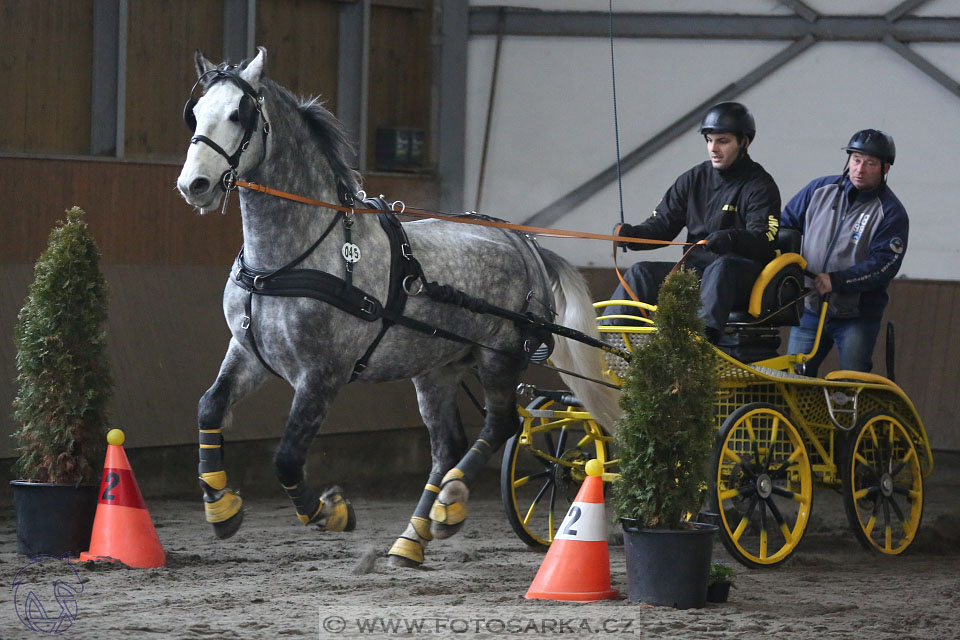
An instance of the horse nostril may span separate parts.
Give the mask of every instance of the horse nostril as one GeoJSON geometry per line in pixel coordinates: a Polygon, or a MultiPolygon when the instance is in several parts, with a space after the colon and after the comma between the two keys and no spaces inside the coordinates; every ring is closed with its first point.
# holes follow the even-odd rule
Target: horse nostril
{"type": "Polygon", "coordinates": [[[193,180],[190,185],[190,193],[193,195],[200,195],[208,191],[210,187],[210,182],[207,178],[200,177],[193,180]]]}

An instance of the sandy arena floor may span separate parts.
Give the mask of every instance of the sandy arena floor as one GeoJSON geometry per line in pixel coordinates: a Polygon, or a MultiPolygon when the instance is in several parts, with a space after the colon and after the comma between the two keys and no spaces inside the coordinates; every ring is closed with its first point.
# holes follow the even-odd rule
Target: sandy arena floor
{"type": "MultiPolygon", "coordinates": [[[[135,638],[193,639],[413,637],[467,638],[544,637],[739,638],[743,637],[834,638],[960,638],[960,504],[955,496],[960,485],[960,453],[935,456],[937,467],[927,482],[923,527],[909,554],[896,558],[875,557],[862,550],[846,527],[840,496],[823,490],[816,495],[813,518],[804,541],[788,562],[777,570],[738,569],[738,585],[727,604],[687,611],[641,606],[622,599],[586,604],[525,600],[523,596],[541,563],[542,553],[529,550],[512,534],[495,491],[475,496],[465,529],[456,538],[431,544],[423,570],[398,570],[387,565],[386,552],[411,513],[417,492],[401,499],[353,495],[359,526],[353,533],[321,533],[298,524],[286,497],[248,499],[244,525],[232,540],[217,541],[204,521],[200,500],[147,500],[168,558],[167,567],[149,570],[87,564],[77,569],[84,589],[77,597],[77,616],[62,638],[109,640],[135,638]]],[[[12,509],[0,514],[0,571],[7,586],[0,590],[0,638],[38,638],[18,618],[12,586],[16,573],[30,560],[17,554],[12,509]]],[[[45,563],[37,591],[46,607],[53,603],[52,582],[70,577],[63,565],[53,560],[45,563]]],[[[609,547],[613,587],[626,591],[625,563],[622,546],[609,547]]],[[[718,542],[713,559],[731,561],[718,542]]]]}

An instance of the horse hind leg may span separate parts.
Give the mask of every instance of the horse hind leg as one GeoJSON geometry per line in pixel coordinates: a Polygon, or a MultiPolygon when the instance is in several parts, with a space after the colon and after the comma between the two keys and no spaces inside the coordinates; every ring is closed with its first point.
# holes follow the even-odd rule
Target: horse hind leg
{"type": "Polygon", "coordinates": [[[295,508],[298,520],[305,525],[314,525],[325,531],[352,531],[356,525],[356,515],[351,503],[344,497],[343,490],[338,486],[331,487],[319,495],[305,482],[304,467],[309,446],[318,431],[335,391],[318,384],[305,383],[298,388],[286,429],[274,457],[274,466],[276,475],[295,508]]]}
{"type": "Polygon", "coordinates": [[[246,352],[235,340],[231,342],[217,378],[213,385],[202,397],[198,405],[199,443],[199,476],[203,497],[206,519],[213,527],[215,536],[220,539],[230,538],[238,531],[243,519],[242,500],[238,493],[228,488],[226,472],[223,463],[223,429],[229,421],[231,408],[241,399],[260,386],[266,378],[267,372],[256,362],[252,360],[246,352]]]}
{"type": "Polygon", "coordinates": [[[414,380],[421,415],[428,429],[431,445],[432,468],[413,514],[406,528],[390,549],[388,556],[390,565],[405,567],[418,567],[423,564],[426,546],[432,539],[430,513],[440,489],[441,480],[467,447],[467,442],[456,401],[457,389],[465,368],[460,365],[452,365],[421,376],[414,380]]]}
{"type": "Polygon", "coordinates": [[[480,380],[485,392],[485,419],[484,426],[477,439],[455,466],[447,471],[441,480],[439,492],[430,512],[432,535],[439,539],[449,538],[458,532],[466,519],[470,482],[489,459],[517,429],[518,417],[516,409],[516,389],[522,369],[518,360],[499,354],[486,353],[480,369],[480,380]]]}

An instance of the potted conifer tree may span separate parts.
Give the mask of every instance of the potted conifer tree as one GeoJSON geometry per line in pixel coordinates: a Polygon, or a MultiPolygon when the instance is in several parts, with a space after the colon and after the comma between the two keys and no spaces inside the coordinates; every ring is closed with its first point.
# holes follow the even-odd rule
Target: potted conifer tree
{"type": "Polygon", "coordinates": [[[703,335],[703,324],[697,314],[700,306],[699,279],[693,271],[680,270],[666,279],[660,291],[655,319],[657,331],[634,352],[620,400],[623,414],[615,428],[620,460],[620,479],[613,485],[614,505],[624,529],[625,549],[627,555],[628,597],[634,601],[679,608],[704,607],[715,525],[695,523],[706,481],[708,458],[715,436],[714,402],[717,389],[716,356],[703,335]]]}
{"type": "Polygon", "coordinates": [[[78,553],[88,547],[97,500],[107,422],[107,406],[112,387],[106,350],[105,323],[107,316],[106,284],[99,265],[99,251],[90,235],[82,210],[74,206],[50,234],[48,246],[36,262],[33,281],[17,321],[15,337],[16,344],[17,390],[13,404],[14,431],[19,456],[15,462],[13,487],[17,520],[18,552],[28,555],[78,553]]]}

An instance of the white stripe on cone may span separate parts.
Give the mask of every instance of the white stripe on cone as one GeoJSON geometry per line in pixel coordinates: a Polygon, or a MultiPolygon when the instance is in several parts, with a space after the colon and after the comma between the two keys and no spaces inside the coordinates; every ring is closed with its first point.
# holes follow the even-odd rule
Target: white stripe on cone
{"type": "Polygon", "coordinates": [[[575,502],[571,506],[555,536],[554,540],[572,540],[584,542],[607,541],[604,503],[595,503],[575,502]]]}

